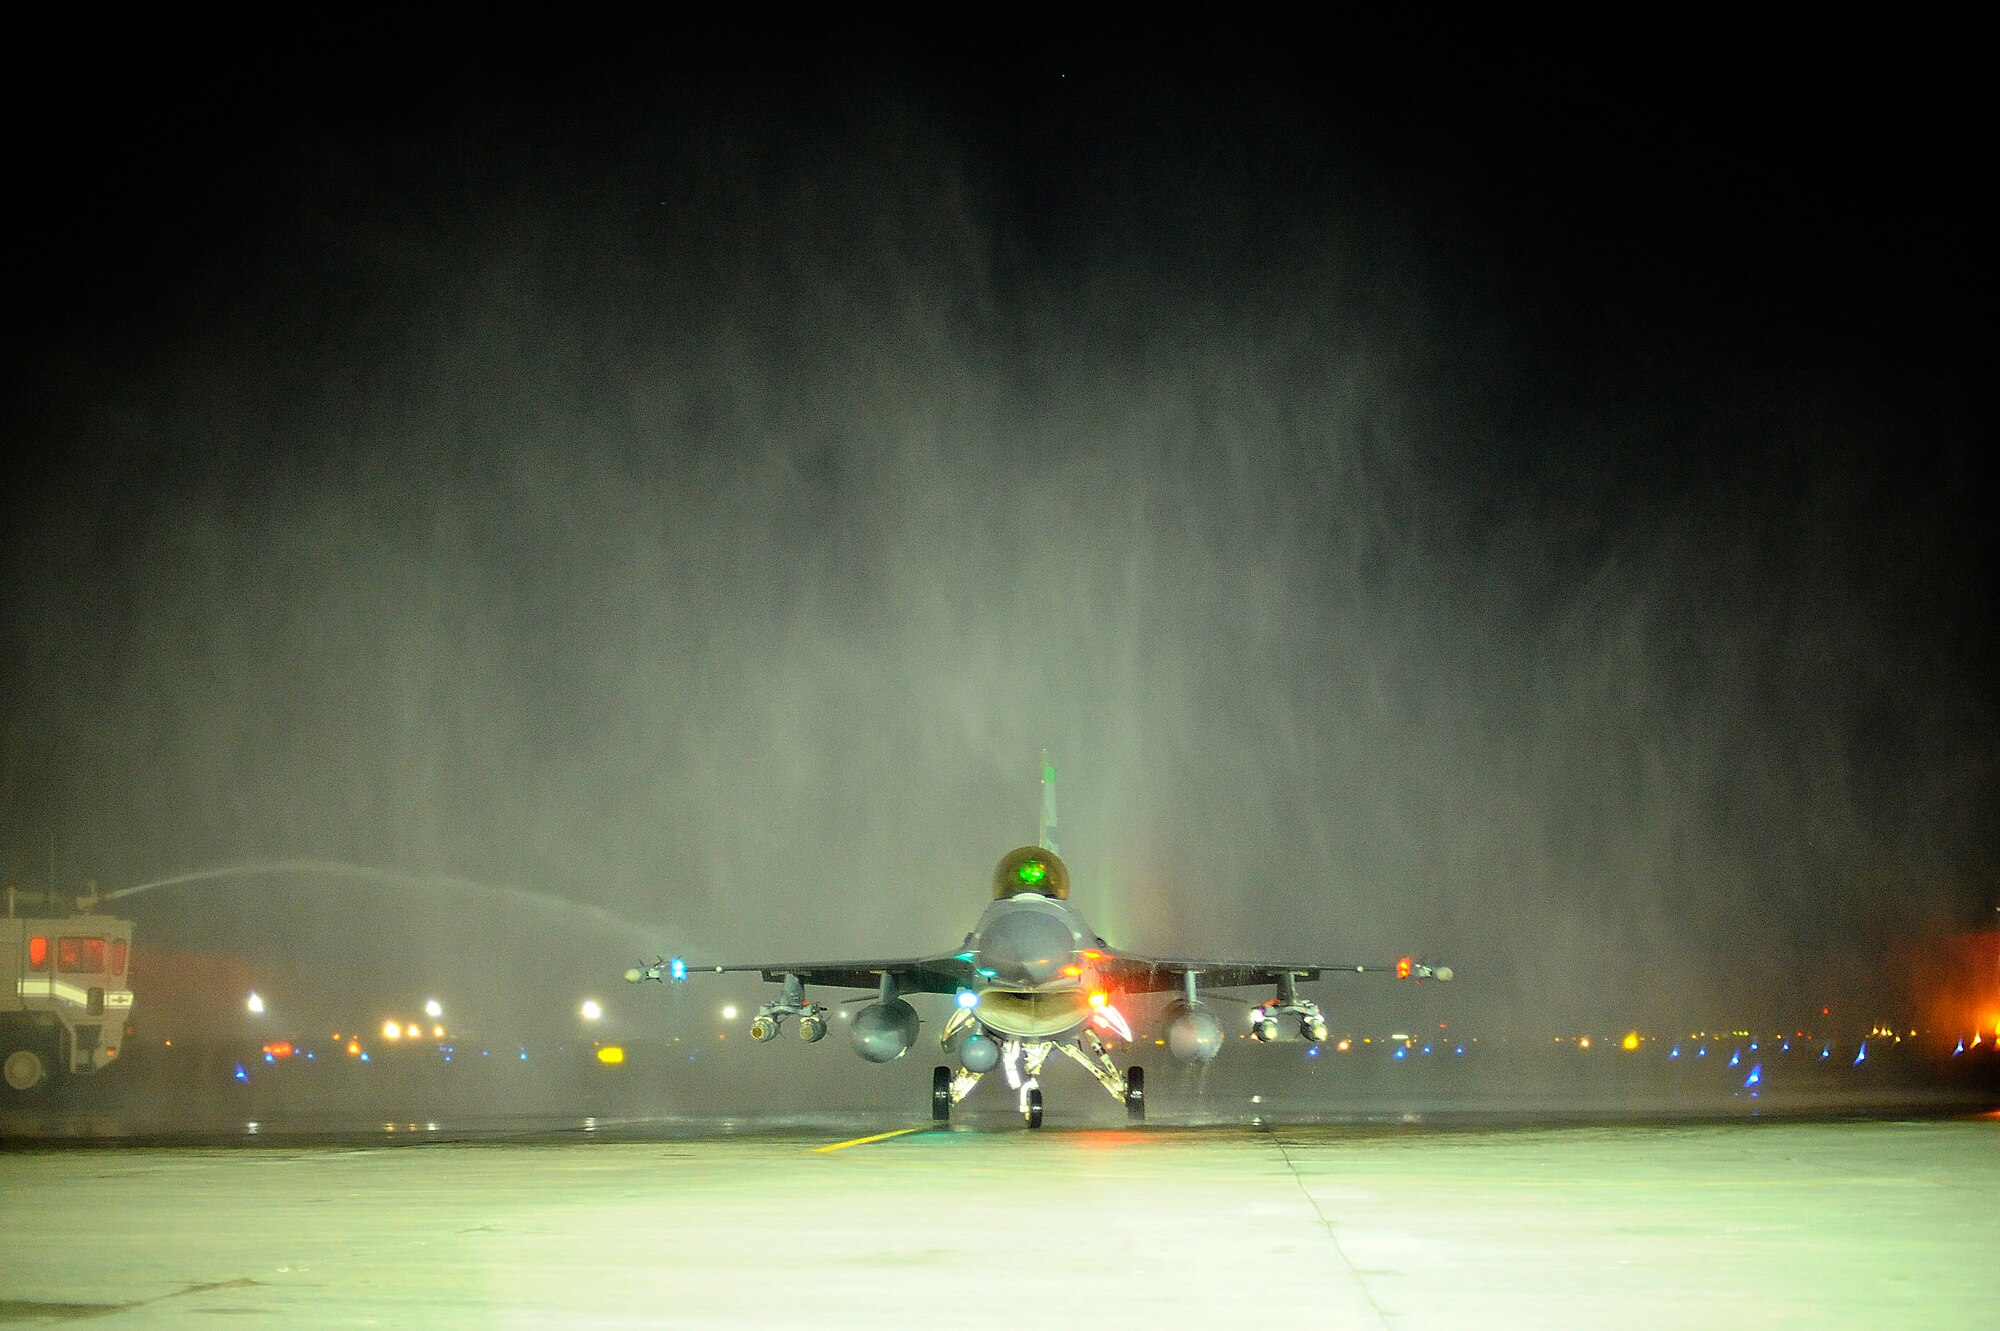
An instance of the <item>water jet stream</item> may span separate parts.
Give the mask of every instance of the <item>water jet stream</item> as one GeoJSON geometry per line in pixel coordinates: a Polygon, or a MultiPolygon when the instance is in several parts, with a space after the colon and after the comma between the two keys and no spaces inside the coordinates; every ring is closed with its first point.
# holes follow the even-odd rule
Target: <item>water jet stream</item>
{"type": "Polygon", "coordinates": [[[476,891],[504,897],[538,909],[568,916],[582,916],[624,940],[629,946],[651,951],[663,947],[657,928],[600,908],[534,889],[491,884],[452,875],[408,872],[339,861],[308,859],[284,859],[203,869],[157,879],[104,894],[102,900],[115,901],[158,889],[239,878],[282,875],[347,879],[377,887],[427,891],[476,891]]]}

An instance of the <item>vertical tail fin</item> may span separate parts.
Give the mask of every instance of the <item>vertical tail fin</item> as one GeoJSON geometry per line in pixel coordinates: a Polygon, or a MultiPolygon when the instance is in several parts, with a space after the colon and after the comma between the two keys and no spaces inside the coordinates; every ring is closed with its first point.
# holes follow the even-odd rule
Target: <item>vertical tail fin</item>
{"type": "Polygon", "coordinates": [[[1056,775],[1047,750],[1042,750],[1041,755],[1041,770],[1042,796],[1039,846],[1057,855],[1061,854],[1057,841],[1057,814],[1055,785],[1056,775]]]}

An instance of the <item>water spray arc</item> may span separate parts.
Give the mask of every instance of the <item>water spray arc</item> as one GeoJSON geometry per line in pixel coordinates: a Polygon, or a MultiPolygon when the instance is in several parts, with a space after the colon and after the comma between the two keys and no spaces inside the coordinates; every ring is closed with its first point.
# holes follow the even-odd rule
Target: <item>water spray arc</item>
{"type": "Polygon", "coordinates": [[[657,932],[653,928],[610,911],[539,890],[487,883],[452,875],[394,870],[342,861],[310,859],[283,859],[217,867],[169,876],[103,894],[106,901],[116,901],[159,889],[265,876],[291,876],[341,879],[383,888],[425,891],[479,892],[503,897],[543,911],[586,918],[602,929],[628,938],[635,930],[645,935],[657,932]]]}

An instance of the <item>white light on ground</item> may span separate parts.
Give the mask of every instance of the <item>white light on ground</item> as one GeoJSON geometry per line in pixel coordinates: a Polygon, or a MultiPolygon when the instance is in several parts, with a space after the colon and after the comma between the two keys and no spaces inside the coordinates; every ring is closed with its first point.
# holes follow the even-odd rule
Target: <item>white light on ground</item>
{"type": "Polygon", "coordinates": [[[442,1016],[442,1008],[440,1002],[434,998],[426,1001],[424,1010],[426,1015],[434,1019],[442,1016]]]}
{"type": "Polygon", "coordinates": [[[738,1010],[736,1006],[732,1005],[728,1005],[723,1008],[720,1015],[726,1020],[734,1020],[738,1015],[738,1010]]]}
{"type": "Polygon", "coordinates": [[[255,991],[251,991],[248,996],[247,1003],[247,1010],[253,1014],[263,1014],[265,1010],[265,1003],[261,996],[255,991]]]}
{"type": "Polygon", "coordinates": [[[585,1020],[595,1021],[601,1019],[603,1012],[601,1006],[596,1000],[586,1000],[581,1004],[580,1013],[585,1020]]]}

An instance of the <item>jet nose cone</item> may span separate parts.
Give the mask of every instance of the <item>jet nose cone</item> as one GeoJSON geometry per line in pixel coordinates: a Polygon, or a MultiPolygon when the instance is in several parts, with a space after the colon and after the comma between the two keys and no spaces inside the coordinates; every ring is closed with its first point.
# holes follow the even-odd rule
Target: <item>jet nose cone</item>
{"type": "Polygon", "coordinates": [[[996,920],[980,935],[978,950],[979,966],[992,971],[996,980],[1007,985],[1034,986],[1056,979],[1071,961],[1074,941],[1069,930],[1062,923],[1046,915],[1025,913],[996,920]]]}

